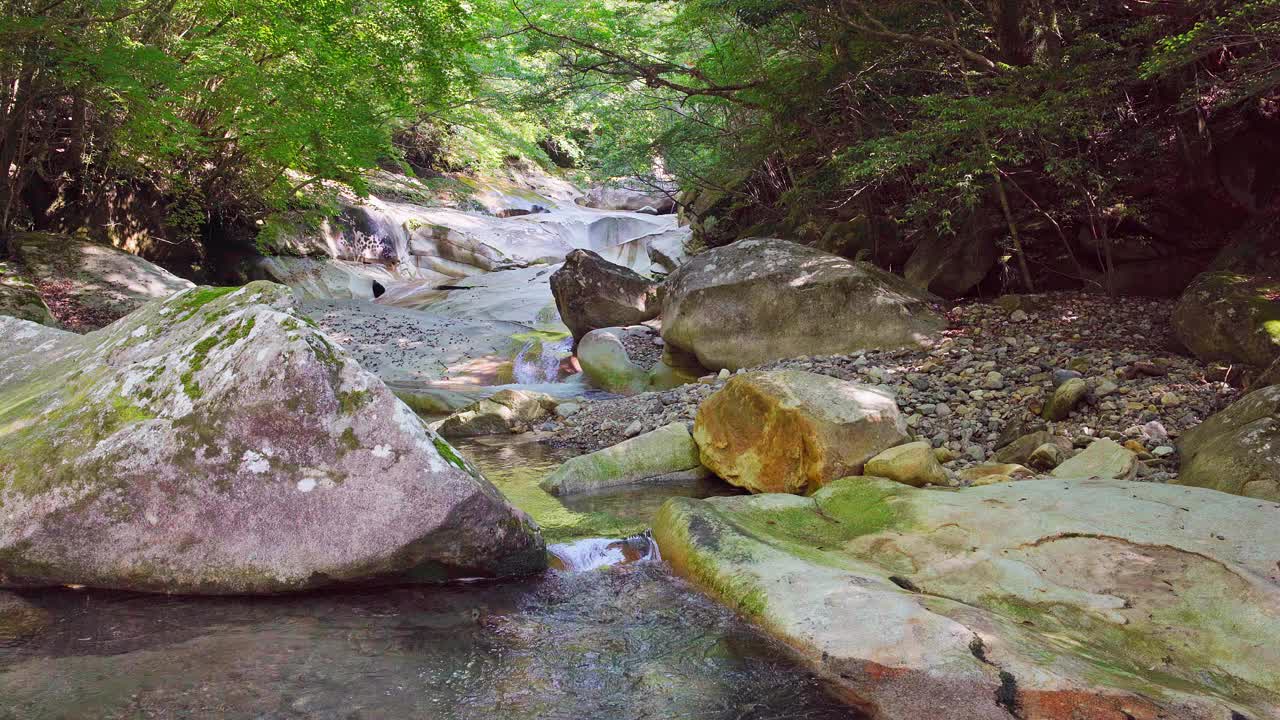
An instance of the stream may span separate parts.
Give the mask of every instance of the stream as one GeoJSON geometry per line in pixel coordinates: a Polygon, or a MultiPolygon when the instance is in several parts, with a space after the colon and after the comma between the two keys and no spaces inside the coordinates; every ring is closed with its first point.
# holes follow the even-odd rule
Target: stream
{"type": "MultiPolygon", "coordinates": [[[[561,460],[557,452],[523,437],[458,446],[515,502],[544,526],[556,569],[525,580],[321,593],[272,598],[198,598],[71,590],[27,592],[23,596],[53,613],[53,626],[27,643],[0,643],[0,720],[229,718],[234,719],[332,718],[346,720],[432,718],[480,719],[569,718],[573,720],[651,718],[857,718],[813,676],[800,668],[786,649],[671,575],[643,531],[670,489],[625,492],[581,499],[567,506],[537,488],[537,482],[561,460]]],[[[673,492],[699,496],[727,490],[708,485],[678,488],[673,492]]]]}

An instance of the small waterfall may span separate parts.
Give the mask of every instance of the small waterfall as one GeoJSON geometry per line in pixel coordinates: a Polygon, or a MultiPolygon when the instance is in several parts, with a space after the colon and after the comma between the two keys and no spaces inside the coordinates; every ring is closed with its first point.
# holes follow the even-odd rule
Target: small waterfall
{"type": "Polygon", "coordinates": [[[537,339],[527,342],[517,354],[513,361],[513,377],[516,383],[526,385],[555,382],[559,379],[561,361],[570,354],[572,349],[572,338],[565,338],[554,342],[549,342],[537,339]]]}
{"type": "Polygon", "coordinates": [[[647,533],[623,539],[609,538],[588,538],[567,543],[555,544],[548,547],[548,551],[552,558],[552,568],[570,572],[583,572],[614,565],[627,564],[660,559],[659,549],[651,535],[647,533]]]}

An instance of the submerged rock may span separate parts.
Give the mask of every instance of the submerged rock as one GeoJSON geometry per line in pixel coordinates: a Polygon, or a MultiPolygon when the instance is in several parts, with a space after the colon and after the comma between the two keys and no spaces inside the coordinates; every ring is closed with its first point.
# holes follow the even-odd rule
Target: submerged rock
{"type": "Polygon", "coordinates": [[[790,357],[847,353],[863,349],[919,346],[945,326],[944,320],[931,309],[926,295],[902,279],[867,263],[855,262],[789,241],[773,239],[748,239],[698,254],[670,276],[664,301],[662,337],[667,343],[695,354],[701,363],[712,370],[750,367],[790,357]]]}
{"type": "Polygon", "coordinates": [[[1280,357],[1280,278],[1242,275],[1230,272],[1206,272],[1197,277],[1179,299],[1172,315],[1173,329],[1178,340],[1197,357],[1206,362],[1215,361],[1244,363],[1264,368],[1280,357]]]}
{"type": "Polygon", "coordinates": [[[1184,433],[1177,446],[1182,458],[1182,468],[1176,480],[1178,484],[1209,488],[1226,492],[1280,502],[1280,386],[1269,386],[1250,393],[1196,427],[1184,433]]]}
{"type": "Polygon", "coordinates": [[[443,437],[456,438],[484,435],[518,433],[528,431],[533,425],[550,416],[558,403],[555,399],[543,393],[511,389],[504,389],[487,398],[468,405],[447,418],[440,424],[438,431],[443,437]]]}
{"type": "Polygon", "coordinates": [[[383,385],[297,312],[287,287],[255,282],[242,288],[195,288],[147,306],[105,329],[83,337],[0,316],[0,484],[0,585],[13,587],[63,584],[175,593],[275,593],[349,582],[436,580],[460,576],[503,576],[536,571],[546,563],[538,528],[383,385]]]}
{"type": "Polygon", "coordinates": [[[68,236],[45,233],[19,233],[11,241],[12,250],[27,272],[42,288],[47,303],[54,304],[70,329],[84,331],[100,328],[139,308],[146,303],[195,286],[191,283],[141,258],[107,245],[83,241],[68,236]]]}
{"type": "Polygon", "coordinates": [[[880,719],[903,720],[938,717],[978,719],[1178,718],[1182,720],[1274,717],[1280,707],[1280,587],[1274,563],[1280,555],[1280,506],[1198,489],[1110,480],[1032,480],[952,492],[918,489],[875,478],[845,478],[807,498],[789,495],[668,500],[653,527],[663,557],[676,571],[785,641],[880,719]]]}
{"type": "Polygon", "coordinates": [[[810,492],[837,478],[862,473],[864,464],[877,454],[907,440],[906,425],[891,394],[873,388],[795,369],[741,374],[734,377],[702,403],[697,412],[694,434],[703,464],[727,482],[754,492],[810,492]]]}
{"type": "Polygon", "coordinates": [[[570,330],[576,343],[591,330],[640,324],[657,317],[661,309],[661,285],[625,267],[609,262],[594,252],[587,250],[576,250],[568,254],[564,265],[551,276],[550,284],[561,319],[570,330]]]}
{"type": "Polygon", "coordinates": [[[13,593],[0,591],[0,647],[6,641],[23,639],[39,633],[50,624],[51,618],[48,612],[29,603],[13,593]]]}
{"type": "Polygon", "coordinates": [[[566,495],[649,481],[674,481],[699,478],[706,475],[699,462],[698,448],[684,423],[672,423],[605,449],[573,458],[563,464],[539,484],[543,489],[555,495],[566,495]]]}

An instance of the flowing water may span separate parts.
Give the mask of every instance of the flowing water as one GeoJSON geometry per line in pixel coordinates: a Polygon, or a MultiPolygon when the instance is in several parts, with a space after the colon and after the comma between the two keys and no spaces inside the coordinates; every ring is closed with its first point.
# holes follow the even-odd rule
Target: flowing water
{"type": "Polygon", "coordinates": [[[68,590],[24,593],[29,600],[52,611],[52,628],[22,644],[0,645],[0,720],[242,718],[247,720],[322,719],[363,720],[568,718],[572,720],[857,718],[774,642],[669,574],[644,531],[662,498],[675,492],[699,496],[726,490],[707,485],[596,496],[567,507],[535,486],[561,457],[537,443],[489,441],[461,448],[510,496],[544,526],[559,569],[525,580],[262,598],[184,598],[68,590]]]}

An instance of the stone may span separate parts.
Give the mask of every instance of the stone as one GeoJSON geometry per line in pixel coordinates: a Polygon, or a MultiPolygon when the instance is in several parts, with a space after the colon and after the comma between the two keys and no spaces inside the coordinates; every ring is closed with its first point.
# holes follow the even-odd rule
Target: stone
{"type": "Polygon", "coordinates": [[[1071,378],[1057,388],[1045,406],[1042,414],[1045,419],[1052,421],[1059,421],[1067,419],[1072,411],[1087,395],[1088,387],[1084,380],[1080,378],[1071,378]]]}
{"type": "Polygon", "coordinates": [[[583,408],[580,404],[572,402],[565,402],[557,405],[554,411],[555,415],[562,418],[568,418],[579,412],[583,408]]]}
{"type": "Polygon", "coordinates": [[[1280,384],[1251,392],[1195,427],[1183,433],[1176,444],[1182,460],[1180,473],[1174,483],[1206,488],[1280,503],[1280,384]]]}
{"type": "Polygon", "coordinates": [[[1051,473],[1054,477],[1065,478],[1096,478],[1130,480],[1136,475],[1138,464],[1136,453],[1107,438],[1103,438],[1094,441],[1083,451],[1059,464],[1051,473]]]}
{"type": "Polygon", "coordinates": [[[983,388],[991,390],[998,390],[1004,388],[1004,377],[1001,373],[994,371],[990,371],[986,376],[983,383],[983,388]]]}
{"type": "Polygon", "coordinates": [[[1198,358],[1206,362],[1231,362],[1266,367],[1280,357],[1280,298],[1280,279],[1266,276],[1249,276],[1226,271],[1204,272],[1196,278],[1178,300],[1171,317],[1172,326],[1177,339],[1198,358]]]}
{"type": "Polygon", "coordinates": [[[954,461],[956,458],[956,454],[946,447],[938,447],[933,450],[935,457],[939,463],[944,464],[954,461]]]}
{"type": "Polygon", "coordinates": [[[907,440],[906,428],[893,395],[871,387],[799,370],[780,370],[736,375],[699,405],[694,430],[702,464],[730,484],[756,492],[808,492],[842,476],[860,474],[866,462],[876,455],[907,440]]]}
{"type": "Polygon", "coordinates": [[[1115,383],[1110,381],[1103,381],[1095,388],[1094,393],[1095,397],[1104,398],[1109,396],[1115,393],[1119,390],[1119,386],[1115,383]]]}
{"type": "Polygon", "coordinates": [[[1275,717],[1280,702],[1280,596],[1274,563],[1280,552],[1276,505],[1195,488],[1109,480],[1045,479],[951,491],[918,489],[880,479],[853,477],[834,482],[808,497],[770,495],[668,500],[655,520],[654,535],[664,560],[678,573],[781,640],[871,717],[901,720],[942,717],[970,720],[1173,718],[1184,720],[1275,717]]]}
{"type": "Polygon", "coordinates": [[[937,335],[946,323],[930,306],[927,296],[900,278],[867,263],[855,262],[781,239],[753,238],[705,251],[693,257],[669,277],[664,301],[662,335],[666,343],[695,354],[701,364],[712,370],[751,367],[786,358],[853,353],[857,350],[918,347],[937,335]]]}
{"type": "Polygon", "coordinates": [[[557,405],[556,399],[542,393],[505,388],[486,399],[480,400],[459,410],[441,422],[437,430],[442,437],[455,438],[525,432],[550,415],[557,405]]]}
{"type": "Polygon", "coordinates": [[[570,330],[576,343],[593,329],[636,325],[658,317],[662,307],[661,285],[625,267],[609,262],[595,252],[579,249],[569,253],[563,266],[551,276],[550,285],[561,319],[570,330]]]}
{"type": "Polygon", "coordinates": [[[708,473],[701,468],[698,448],[685,423],[679,422],[670,424],[593,453],[572,458],[543,479],[540,486],[549,493],[556,495],[567,495],[647,482],[673,482],[705,477],[708,473]]]}
{"type": "Polygon", "coordinates": [[[35,606],[13,593],[0,591],[0,648],[9,642],[25,639],[38,634],[50,625],[52,619],[49,613],[43,609],[35,606]]]}
{"type": "Polygon", "coordinates": [[[1046,430],[1040,430],[1020,437],[996,451],[995,460],[1000,463],[1006,463],[1027,464],[1035,450],[1045,444],[1050,444],[1054,442],[1054,436],[1046,430]]]}
{"type": "Polygon", "coordinates": [[[1061,369],[1056,369],[1052,371],[1052,381],[1055,388],[1059,387],[1071,380],[1082,378],[1081,373],[1075,370],[1061,369]]]}
{"type": "Polygon", "coordinates": [[[86,331],[103,327],[155,299],[167,297],[195,286],[190,281],[180,278],[152,263],[108,245],[88,242],[64,235],[32,232],[15,234],[10,242],[11,249],[30,279],[45,289],[44,302],[58,305],[60,315],[67,317],[67,328],[78,331],[86,331]]]}
{"type": "Polygon", "coordinates": [[[654,214],[669,214],[675,212],[676,206],[674,191],[666,192],[650,188],[642,181],[631,181],[632,188],[615,185],[597,185],[589,188],[586,194],[576,200],[578,204],[587,207],[604,210],[643,212],[648,211],[654,214]]]}
{"type": "Polygon", "coordinates": [[[930,443],[923,441],[918,441],[897,446],[884,451],[867,461],[863,473],[869,476],[885,477],[896,482],[919,487],[931,484],[941,486],[949,485],[950,481],[945,470],[938,461],[930,443]]]}
{"type": "Polygon", "coordinates": [[[968,481],[968,487],[981,487],[991,485],[1014,482],[1015,478],[1011,476],[1002,474],[990,474],[980,476],[968,481]]]}
{"type": "Polygon", "coordinates": [[[576,354],[584,375],[593,386],[610,393],[625,395],[633,395],[647,390],[650,384],[649,371],[632,360],[624,342],[628,335],[639,334],[647,335],[652,331],[642,326],[630,328],[603,328],[590,331],[579,341],[576,354]]]}
{"type": "Polygon", "coordinates": [[[957,473],[958,479],[971,483],[988,476],[1002,476],[1013,479],[1025,479],[1034,477],[1035,473],[1027,467],[1014,463],[999,463],[995,464],[986,464],[967,468],[957,473]]]}
{"type": "Polygon", "coordinates": [[[58,323],[36,288],[18,269],[14,263],[0,260],[0,314],[26,320],[51,327],[59,327],[58,323]]]}
{"type": "Polygon", "coordinates": [[[1063,460],[1063,453],[1061,448],[1054,443],[1050,442],[1039,445],[1032,451],[1027,460],[1028,465],[1038,470],[1047,471],[1051,470],[1058,466],[1063,460]]]}
{"type": "Polygon", "coordinates": [[[149,304],[105,329],[82,336],[0,316],[0,489],[0,587],[26,587],[71,584],[149,592],[208,594],[280,593],[337,584],[443,580],[452,577],[496,577],[534,573],[546,565],[544,544],[535,523],[507,502],[495,488],[387,388],[298,312],[290,290],[260,281],[241,288],[193,288],[149,304]]]}
{"type": "Polygon", "coordinates": [[[1017,323],[1025,322],[1029,319],[1029,315],[1021,309],[1015,309],[1010,315],[1010,321],[1017,323]]]}
{"type": "Polygon", "coordinates": [[[1158,446],[1152,450],[1152,455],[1158,458],[1162,458],[1170,456],[1176,453],[1176,449],[1172,446],[1162,445],[1163,446],[1158,446]]]}

